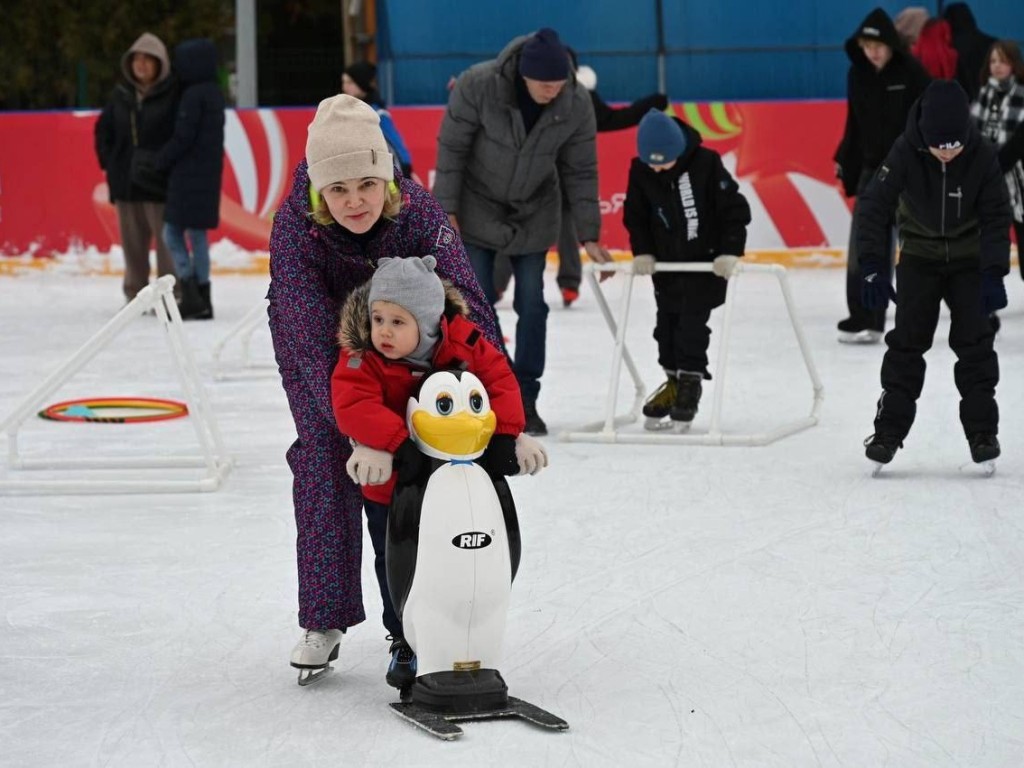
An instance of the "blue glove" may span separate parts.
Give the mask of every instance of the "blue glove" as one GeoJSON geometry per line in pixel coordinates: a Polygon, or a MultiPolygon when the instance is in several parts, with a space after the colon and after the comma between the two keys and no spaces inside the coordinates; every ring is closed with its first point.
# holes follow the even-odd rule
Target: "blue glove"
{"type": "Polygon", "coordinates": [[[987,315],[990,315],[996,311],[1005,308],[1008,303],[1003,277],[999,275],[989,272],[982,272],[982,294],[984,310],[987,315]]]}
{"type": "Polygon", "coordinates": [[[873,310],[887,307],[890,300],[896,304],[896,292],[887,278],[885,269],[874,265],[863,265],[861,272],[862,281],[861,290],[861,304],[865,309],[873,310]]]}

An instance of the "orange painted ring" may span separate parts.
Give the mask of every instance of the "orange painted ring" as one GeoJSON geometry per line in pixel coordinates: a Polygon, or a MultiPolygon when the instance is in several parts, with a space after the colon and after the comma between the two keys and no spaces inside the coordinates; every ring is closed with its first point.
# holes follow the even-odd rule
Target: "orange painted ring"
{"type": "Polygon", "coordinates": [[[126,398],[86,398],[64,401],[49,406],[38,413],[39,417],[50,420],[65,422],[126,424],[131,423],[147,423],[180,418],[188,415],[188,408],[185,403],[166,399],[138,397],[126,398]],[[136,415],[118,416],[107,416],[83,414],[68,415],[67,411],[76,406],[91,410],[101,410],[105,408],[138,408],[149,412],[136,415]]]}

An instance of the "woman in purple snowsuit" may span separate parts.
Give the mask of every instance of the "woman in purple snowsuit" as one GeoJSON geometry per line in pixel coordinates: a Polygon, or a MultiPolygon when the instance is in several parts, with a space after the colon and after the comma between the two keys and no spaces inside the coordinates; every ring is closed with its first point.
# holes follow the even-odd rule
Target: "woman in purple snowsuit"
{"type": "MultiPolygon", "coordinates": [[[[323,101],[309,127],[305,160],[296,167],[292,191],[275,215],[270,244],[269,320],[277,362],[298,436],[286,454],[294,477],[293,494],[296,523],[300,626],[306,631],[292,654],[291,665],[300,668],[300,684],[317,679],[336,655],[342,632],[365,619],[361,593],[362,493],[344,469],[353,451],[348,439],[338,432],[331,402],[331,376],[338,358],[336,332],[340,308],[350,293],[371,278],[379,258],[435,255],[438,274],[458,288],[469,304],[472,317],[492,343],[504,350],[491,307],[484,297],[458,235],[451,228],[447,216],[431,194],[396,171],[374,110],[351,96],[339,95],[323,101]]],[[[386,622],[393,637],[392,664],[411,661],[391,605],[386,583],[380,584],[386,622]]],[[[381,563],[386,521],[368,520],[368,527],[381,563]]]]}

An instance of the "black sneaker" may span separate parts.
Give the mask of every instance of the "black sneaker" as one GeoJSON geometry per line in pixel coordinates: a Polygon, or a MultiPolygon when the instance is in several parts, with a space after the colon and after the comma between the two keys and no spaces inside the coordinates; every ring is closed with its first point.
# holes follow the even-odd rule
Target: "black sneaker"
{"type": "Polygon", "coordinates": [[[390,634],[387,638],[392,640],[390,651],[392,657],[386,675],[386,681],[390,686],[401,689],[412,685],[416,680],[417,662],[415,653],[403,638],[393,638],[390,634]]]}
{"type": "Polygon", "coordinates": [[[867,458],[880,464],[888,464],[893,458],[897,450],[903,446],[901,438],[891,433],[877,432],[864,440],[865,454],[867,458]]]}
{"type": "Polygon", "coordinates": [[[1000,456],[1001,452],[1000,445],[995,434],[989,433],[976,433],[968,437],[968,439],[972,460],[976,463],[982,463],[994,460],[1000,456]]]}
{"type": "Polygon", "coordinates": [[[526,418],[524,430],[525,433],[532,436],[543,436],[549,434],[546,425],[542,418],[538,415],[535,403],[524,403],[524,409],[526,418]]]}
{"type": "Polygon", "coordinates": [[[670,419],[674,422],[692,422],[697,412],[702,393],[702,387],[703,375],[700,373],[680,371],[677,380],[677,389],[675,401],[670,411],[670,419]]]}

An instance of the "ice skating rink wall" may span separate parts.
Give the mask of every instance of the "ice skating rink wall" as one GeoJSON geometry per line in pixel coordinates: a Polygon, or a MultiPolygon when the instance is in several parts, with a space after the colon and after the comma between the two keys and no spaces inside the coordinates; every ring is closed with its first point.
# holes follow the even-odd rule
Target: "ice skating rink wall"
{"type": "MultiPolygon", "coordinates": [[[[748,253],[756,260],[795,266],[832,266],[844,263],[851,208],[833,176],[833,154],[842,132],[846,105],[841,101],[675,103],[669,108],[700,131],[705,144],[722,154],[751,205],[753,218],[748,237],[748,253]]],[[[0,114],[0,270],[11,271],[52,263],[56,254],[110,254],[109,260],[93,259],[105,269],[120,271],[117,220],[94,151],[93,132],[97,111],[0,114]]],[[[307,126],[313,116],[314,108],[227,110],[221,226],[212,233],[214,270],[222,273],[267,270],[267,249],[273,214],[290,189],[294,166],[303,158],[307,126]]],[[[620,257],[628,256],[628,240],[621,220],[630,160],[635,155],[635,129],[598,135],[600,186],[604,243],[620,257]]],[[[444,107],[393,108],[392,115],[411,151],[417,180],[429,187],[433,182],[437,135],[444,107]]]]}

